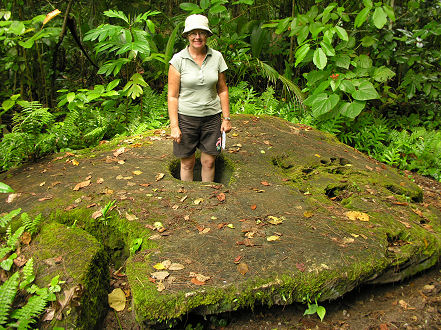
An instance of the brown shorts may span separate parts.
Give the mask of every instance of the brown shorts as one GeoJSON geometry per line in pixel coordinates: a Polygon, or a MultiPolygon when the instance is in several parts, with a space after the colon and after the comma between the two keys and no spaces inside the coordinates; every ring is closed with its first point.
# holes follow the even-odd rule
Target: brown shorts
{"type": "Polygon", "coordinates": [[[173,152],[176,157],[181,158],[186,158],[192,156],[195,152],[197,148],[201,150],[201,152],[215,156],[221,153],[221,114],[219,113],[211,116],[201,117],[197,117],[178,114],[178,122],[182,135],[180,143],[173,141],[173,152]]]}

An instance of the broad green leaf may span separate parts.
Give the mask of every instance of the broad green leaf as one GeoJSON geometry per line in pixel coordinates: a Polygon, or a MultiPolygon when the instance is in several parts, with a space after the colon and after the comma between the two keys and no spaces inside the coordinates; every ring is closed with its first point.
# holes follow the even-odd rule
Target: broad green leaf
{"type": "Polygon", "coordinates": [[[106,90],[108,91],[112,90],[119,84],[120,80],[121,79],[116,79],[112,81],[107,85],[106,90]]]}
{"type": "Polygon", "coordinates": [[[320,22],[313,22],[309,27],[310,33],[311,31],[312,38],[317,38],[318,34],[325,29],[325,26],[320,22]]]}
{"type": "Polygon", "coordinates": [[[190,12],[197,11],[201,10],[200,9],[200,8],[197,4],[191,3],[184,3],[186,2],[182,3],[179,6],[182,10],[190,12]]]}
{"type": "Polygon", "coordinates": [[[358,116],[364,108],[367,102],[363,101],[354,101],[350,103],[348,102],[343,103],[339,110],[340,114],[349,118],[354,118],[358,116]]]}
{"type": "Polygon", "coordinates": [[[295,64],[296,68],[298,64],[302,62],[305,57],[310,49],[310,47],[309,43],[303,45],[296,51],[295,56],[296,60],[295,64]]]}
{"type": "Polygon", "coordinates": [[[333,37],[336,31],[335,29],[329,29],[324,32],[323,41],[327,43],[332,45],[333,41],[333,37]]]}
{"type": "Polygon", "coordinates": [[[314,52],[313,58],[313,62],[316,66],[318,69],[323,70],[325,67],[327,63],[327,57],[325,53],[323,51],[321,47],[318,47],[314,52]]]}
{"type": "Polygon", "coordinates": [[[320,44],[321,48],[323,49],[325,54],[328,56],[335,56],[335,51],[333,47],[329,44],[323,41],[320,44]]]}
{"type": "Polygon", "coordinates": [[[341,40],[346,41],[350,40],[348,39],[348,35],[345,29],[341,27],[337,26],[335,27],[337,34],[341,40]]]}
{"type": "Polygon", "coordinates": [[[26,42],[19,41],[19,45],[23,47],[24,48],[28,49],[32,48],[35,42],[35,40],[31,38],[25,41],[26,42]]]}
{"type": "Polygon", "coordinates": [[[291,21],[291,17],[289,17],[284,19],[279,22],[277,27],[275,31],[276,34],[280,34],[286,31],[288,27],[289,26],[291,21]]]}
{"type": "Polygon", "coordinates": [[[69,92],[71,93],[68,93],[66,97],[68,102],[71,103],[75,98],[75,93],[73,92],[69,92]]]}
{"type": "Polygon", "coordinates": [[[363,0],[363,3],[365,7],[372,8],[373,6],[372,0],[363,0]]]}
{"type": "Polygon", "coordinates": [[[379,29],[383,28],[383,27],[387,22],[387,16],[382,7],[377,7],[374,12],[373,17],[373,21],[375,26],[379,29]]]}
{"type": "Polygon", "coordinates": [[[314,89],[313,94],[313,95],[321,93],[327,89],[330,85],[330,80],[324,80],[314,89]]]}
{"type": "Polygon", "coordinates": [[[368,69],[372,67],[372,60],[368,55],[362,54],[360,55],[354,59],[357,69],[358,68],[368,69]]]}
{"type": "Polygon", "coordinates": [[[348,69],[350,65],[350,61],[351,61],[349,56],[347,55],[338,55],[334,57],[335,65],[342,68],[348,69]]]}
{"type": "Polygon", "coordinates": [[[317,309],[317,314],[319,317],[322,322],[323,320],[323,319],[326,313],[326,309],[322,306],[318,306],[317,309]]]}
{"type": "Polygon", "coordinates": [[[151,33],[154,34],[155,32],[155,25],[149,18],[146,22],[148,28],[151,33]]]}
{"type": "Polygon", "coordinates": [[[381,67],[375,69],[373,76],[374,80],[378,82],[383,83],[395,76],[395,72],[392,71],[392,70],[385,66],[381,66],[381,67]]]}
{"type": "Polygon", "coordinates": [[[350,80],[343,80],[340,86],[340,90],[342,90],[344,92],[351,93],[351,94],[356,91],[355,87],[352,81],[350,80]]]}
{"type": "Polygon", "coordinates": [[[14,192],[12,188],[6,184],[2,182],[0,182],[0,193],[10,193],[14,192]]]}
{"type": "Polygon", "coordinates": [[[363,9],[357,14],[357,15],[355,19],[354,24],[355,28],[357,28],[361,26],[367,20],[369,13],[371,9],[372,8],[367,7],[363,9]]]}
{"type": "Polygon", "coordinates": [[[307,25],[300,30],[298,35],[297,37],[297,41],[300,46],[307,38],[309,34],[309,26],[307,25]]]}
{"type": "Polygon", "coordinates": [[[369,35],[367,36],[366,36],[361,39],[362,45],[364,47],[369,47],[375,44],[376,43],[376,39],[369,35]]]}
{"type": "Polygon", "coordinates": [[[352,93],[351,92],[351,96],[356,100],[358,100],[362,101],[367,100],[377,99],[380,97],[379,96],[376,90],[372,84],[368,81],[364,80],[358,87],[358,89],[352,93]]]}
{"type": "Polygon", "coordinates": [[[4,101],[3,100],[2,107],[5,111],[6,111],[10,109],[15,105],[15,101],[11,100],[12,99],[8,99],[4,101]]]}
{"type": "Polygon", "coordinates": [[[329,95],[326,93],[320,93],[314,101],[312,105],[312,113],[314,117],[318,117],[332,110],[338,103],[340,99],[340,98],[338,94],[333,94],[329,95]]]}
{"type": "Polygon", "coordinates": [[[388,5],[383,5],[383,9],[384,11],[387,15],[391,21],[395,21],[395,14],[393,8],[388,5]]]}
{"type": "Polygon", "coordinates": [[[10,26],[8,30],[8,32],[12,33],[16,35],[20,35],[24,33],[26,29],[24,24],[22,23],[24,22],[17,21],[13,21],[10,26]]]}
{"type": "Polygon", "coordinates": [[[226,7],[220,4],[218,4],[214,6],[209,9],[209,13],[212,14],[218,14],[226,11],[227,10],[226,7]]]}
{"type": "Polygon", "coordinates": [[[210,4],[210,0],[201,0],[200,3],[200,7],[204,10],[208,9],[210,4]]]}

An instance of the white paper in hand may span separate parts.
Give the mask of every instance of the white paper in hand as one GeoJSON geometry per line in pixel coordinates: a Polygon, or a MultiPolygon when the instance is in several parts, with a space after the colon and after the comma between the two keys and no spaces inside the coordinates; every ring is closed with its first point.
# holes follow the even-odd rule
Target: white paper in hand
{"type": "Polygon", "coordinates": [[[225,149],[226,141],[226,135],[225,131],[222,131],[222,149],[225,149]]]}

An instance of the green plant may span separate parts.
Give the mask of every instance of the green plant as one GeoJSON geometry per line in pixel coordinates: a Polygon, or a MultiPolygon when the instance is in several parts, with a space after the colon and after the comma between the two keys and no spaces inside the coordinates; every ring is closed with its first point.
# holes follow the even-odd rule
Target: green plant
{"type": "Polygon", "coordinates": [[[2,182],[0,182],[0,193],[11,193],[15,191],[11,188],[11,187],[6,184],[2,182]]]}
{"type": "Polygon", "coordinates": [[[135,238],[137,239],[133,239],[133,240],[130,247],[130,254],[132,255],[136,253],[136,251],[138,251],[142,244],[143,240],[142,238],[135,238]]]}
{"type": "Polygon", "coordinates": [[[304,315],[312,315],[317,313],[317,314],[322,322],[323,320],[323,319],[326,313],[326,311],[325,307],[318,305],[317,300],[317,298],[314,299],[314,303],[312,303],[310,298],[308,294],[303,300],[307,303],[307,307],[308,306],[304,313],[304,315]]]}
{"type": "Polygon", "coordinates": [[[111,218],[109,214],[114,208],[114,206],[116,202],[116,200],[114,200],[109,202],[101,209],[101,213],[102,215],[98,218],[101,224],[108,225],[108,222],[110,219],[111,218]]]}

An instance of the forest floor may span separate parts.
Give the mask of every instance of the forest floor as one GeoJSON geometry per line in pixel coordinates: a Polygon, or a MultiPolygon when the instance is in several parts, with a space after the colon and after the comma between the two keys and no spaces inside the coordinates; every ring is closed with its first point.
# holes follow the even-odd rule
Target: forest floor
{"type": "MultiPolygon", "coordinates": [[[[253,311],[245,310],[209,316],[204,319],[199,316],[191,315],[173,328],[178,329],[321,329],[379,329],[383,330],[394,329],[441,329],[441,263],[434,267],[403,282],[393,284],[361,287],[339,299],[331,302],[318,303],[326,308],[326,314],[322,322],[316,314],[303,316],[305,305],[297,304],[270,307],[262,306],[256,306],[253,311]]],[[[116,313],[112,310],[108,314],[103,323],[102,329],[140,329],[135,320],[132,312],[127,307],[125,311],[116,313]]],[[[414,176],[415,182],[424,190],[425,196],[424,203],[431,204],[441,208],[441,183],[421,176],[414,176]]],[[[111,285],[115,287],[127,285],[124,277],[112,280],[111,285]]]]}

